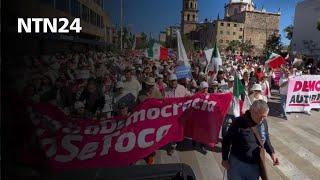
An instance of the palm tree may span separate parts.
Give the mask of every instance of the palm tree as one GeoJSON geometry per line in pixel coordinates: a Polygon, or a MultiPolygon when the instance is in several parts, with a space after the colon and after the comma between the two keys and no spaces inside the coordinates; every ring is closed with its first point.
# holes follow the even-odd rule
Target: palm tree
{"type": "Polygon", "coordinates": [[[283,31],[286,33],[286,37],[288,40],[292,40],[293,34],[293,25],[291,25],[287,26],[283,31]]]}

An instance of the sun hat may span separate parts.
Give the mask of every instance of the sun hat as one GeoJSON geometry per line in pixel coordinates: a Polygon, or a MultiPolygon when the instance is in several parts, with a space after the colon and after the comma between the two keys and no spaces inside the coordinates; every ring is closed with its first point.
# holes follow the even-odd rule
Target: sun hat
{"type": "Polygon", "coordinates": [[[204,81],[200,83],[200,89],[204,89],[209,87],[208,83],[205,81],[204,81]]]}
{"type": "Polygon", "coordinates": [[[147,77],[145,81],[144,81],[146,84],[151,86],[155,85],[155,79],[151,77],[147,77]]]}
{"type": "Polygon", "coordinates": [[[251,91],[262,91],[262,86],[259,84],[254,84],[251,89],[251,91]]]}
{"type": "Polygon", "coordinates": [[[177,80],[177,76],[175,74],[171,74],[169,78],[170,81],[175,80],[177,80]]]}

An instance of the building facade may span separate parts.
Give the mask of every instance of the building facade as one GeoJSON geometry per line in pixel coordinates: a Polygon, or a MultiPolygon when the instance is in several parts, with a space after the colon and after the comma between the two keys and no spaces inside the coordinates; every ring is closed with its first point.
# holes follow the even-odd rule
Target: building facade
{"type": "Polygon", "coordinates": [[[183,0],[183,7],[181,13],[181,30],[183,34],[187,34],[191,32],[196,30],[198,18],[198,1],[196,0],[183,0]]]}
{"type": "MultiPolygon", "coordinates": [[[[72,49],[78,49],[82,46],[99,46],[103,47],[107,44],[112,43],[113,35],[111,18],[105,11],[103,7],[103,0],[31,0],[25,1],[17,0],[13,0],[9,5],[19,4],[19,6],[11,7],[7,15],[12,17],[12,19],[16,19],[19,17],[40,17],[53,18],[66,17],[71,23],[74,18],[80,18],[82,30],[79,34],[72,32],[64,35],[58,34],[46,34],[34,35],[33,34],[28,43],[39,46],[39,48],[34,48],[42,51],[42,53],[46,53],[64,51],[72,46],[79,46],[72,49]]],[[[9,25],[16,29],[16,23],[10,24],[9,25]]]]}
{"type": "Polygon", "coordinates": [[[159,37],[159,42],[164,43],[166,42],[166,36],[167,36],[166,32],[160,32],[159,37]]]}
{"type": "Polygon", "coordinates": [[[297,4],[295,12],[294,26],[293,31],[293,36],[291,44],[293,54],[301,54],[311,56],[315,56],[320,57],[320,32],[317,28],[317,24],[320,20],[320,5],[319,0],[305,0],[297,4]]]}
{"type": "Polygon", "coordinates": [[[197,23],[197,27],[195,31],[198,35],[196,36],[201,48],[206,48],[212,47],[214,43],[218,43],[219,47],[223,54],[229,43],[233,40],[243,42],[250,41],[255,48],[252,55],[262,55],[264,48],[269,37],[274,34],[279,35],[279,28],[280,14],[279,12],[275,13],[267,12],[263,9],[261,10],[257,10],[252,0],[230,0],[225,6],[225,16],[223,20],[218,19],[210,22],[197,23]]]}

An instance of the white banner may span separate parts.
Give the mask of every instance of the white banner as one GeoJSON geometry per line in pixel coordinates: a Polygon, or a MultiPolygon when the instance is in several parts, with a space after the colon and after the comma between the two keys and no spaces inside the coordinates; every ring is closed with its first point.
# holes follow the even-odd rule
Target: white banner
{"type": "Polygon", "coordinates": [[[287,96],[286,107],[286,112],[303,112],[308,111],[315,108],[320,108],[320,75],[305,75],[301,76],[297,76],[289,79],[289,83],[287,96]]]}

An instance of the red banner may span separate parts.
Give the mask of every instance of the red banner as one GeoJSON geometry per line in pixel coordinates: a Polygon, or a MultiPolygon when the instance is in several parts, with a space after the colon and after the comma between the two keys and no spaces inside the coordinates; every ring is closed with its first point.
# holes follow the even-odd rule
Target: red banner
{"type": "Polygon", "coordinates": [[[171,98],[162,100],[150,99],[138,105],[128,117],[123,118],[107,119],[98,121],[94,120],[72,120],[56,107],[46,104],[35,104],[31,113],[31,119],[33,123],[37,128],[37,135],[49,161],[51,167],[55,170],[61,170],[79,168],[88,168],[111,167],[127,166],[145,157],[151,153],[171,142],[183,141],[185,135],[212,147],[217,143],[220,129],[224,116],[225,116],[232,98],[232,94],[198,94],[194,96],[182,98],[171,98]]]}

